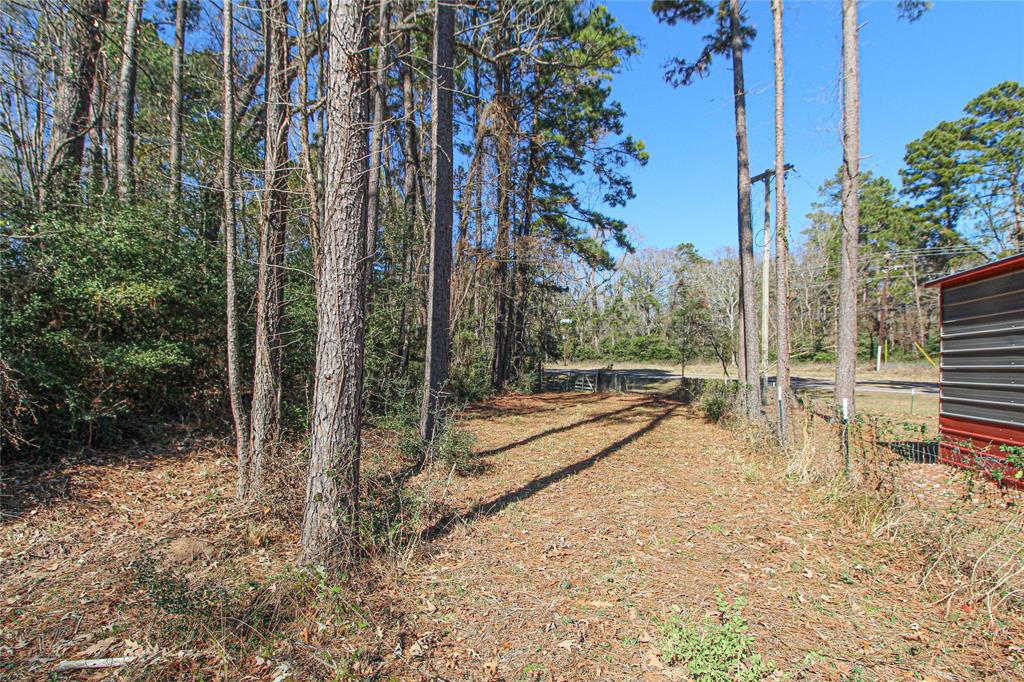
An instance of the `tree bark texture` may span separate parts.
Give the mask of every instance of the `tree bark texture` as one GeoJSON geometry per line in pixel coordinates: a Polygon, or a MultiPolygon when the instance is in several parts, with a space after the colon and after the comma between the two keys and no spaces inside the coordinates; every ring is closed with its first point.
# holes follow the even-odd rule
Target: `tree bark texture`
{"type": "Polygon", "coordinates": [[[45,208],[50,203],[63,203],[67,200],[78,199],[78,187],[82,166],[86,136],[92,126],[90,120],[90,105],[107,9],[107,0],[75,0],[70,9],[70,19],[66,28],[64,48],[58,60],[60,71],[54,98],[50,138],[46,154],[45,177],[39,188],[39,203],[45,208]]]}
{"type": "Polygon", "coordinates": [[[433,178],[432,207],[432,224],[428,284],[427,336],[423,400],[421,404],[420,435],[425,442],[432,442],[443,415],[449,372],[449,337],[453,214],[453,98],[454,85],[453,68],[455,10],[449,0],[437,0],[435,8],[434,52],[433,57],[434,69],[432,89],[433,129],[431,172],[433,178]]]}
{"type": "Polygon", "coordinates": [[[385,111],[385,90],[387,86],[388,55],[387,44],[388,39],[389,5],[388,0],[379,0],[377,47],[376,61],[372,86],[373,112],[370,146],[370,170],[368,178],[366,234],[366,245],[368,262],[367,273],[371,278],[376,257],[379,216],[380,192],[382,180],[382,157],[385,111]]]}
{"type": "Polygon", "coordinates": [[[317,292],[318,331],[309,463],[302,535],[304,558],[307,563],[348,562],[355,557],[357,536],[362,408],[364,317],[366,182],[368,152],[366,103],[362,54],[363,14],[360,0],[335,0],[331,3],[329,41],[330,63],[326,96],[327,136],[325,146],[325,211],[317,292]]]}
{"type": "Polygon", "coordinates": [[[761,419],[760,383],[757,379],[759,362],[757,313],[755,305],[755,285],[749,163],[743,65],[743,43],[739,0],[730,0],[729,4],[736,128],[739,254],[741,275],[742,331],[740,342],[744,350],[740,354],[745,366],[743,392],[743,400],[748,419],[761,419]]]}
{"type": "Polygon", "coordinates": [[[265,82],[266,112],[264,183],[265,195],[260,227],[253,388],[251,419],[251,465],[244,485],[244,497],[251,498],[258,493],[267,461],[271,456],[279,435],[280,426],[281,354],[285,244],[288,205],[287,186],[289,105],[288,52],[288,0],[265,0],[261,6],[264,14],[266,67],[265,82]]]}
{"type": "Polygon", "coordinates": [[[842,11],[843,42],[842,47],[843,77],[843,158],[841,184],[842,222],[840,257],[840,280],[838,289],[835,394],[836,405],[841,409],[844,401],[849,415],[854,415],[856,354],[857,350],[857,297],[859,224],[858,178],[859,174],[859,82],[857,0],[843,0],[842,11]]]}
{"type": "Polygon", "coordinates": [[[175,35],[172,51],[172,70],[171,93],[169,169],[170,181],[169,200],[172,206],[177,205],[181,195],[182,167],[183,86],[183,67],[185,43],[186,0],[177,0],[175,18],[175,35]]]}
{"type": "MultiPolygon", "coordinates": [[[[321,176],[318,171],[323,167],[315,161],[313,147],[309,128],[310,124],[309,98],[309,80],[308,76],[312,54],[307,36],[310,24],[308,13],[309,5],[306,0],[301,0],[299,4],[299,18],[298,45],[301,70],[297,78],[299,104],[301,113],[299,130],[301,163],[305,187],[310,207],[309,223],[310,241],[314,272],[316,272],[318,259],[320,226],[322,222],[323,200],[320,182],[321,176]]],[[[319,80],[314,85],[313,99],[317,99],[320,93],[319,80]]],[[[313,22],[317,27],[317,33],[319,41],[319,20],[313,22]]]]}
{"type": "MultiPolygon", "coordinates": [[[[400,63],[403,100],[403,192],[406,223],[406,237],[403,241],[403,284],[407,289],[412,280],[413,244],[415,238],[419,203],[416,196],[417,178],[416,150],[418,145],[416,132],[414,112],[415,104],[412,77],[412,51],[411,32],[408,28],[403,31],[402,54],[400,63]]],[[[402,304],[399,326],[399,341],[400,371],[404,373],[408,366],[411,343],[411,331],[412,303],[407,293],[402,304]]],[[[414,10],[410,9],[407,15],[411,17],[414,10]]]]}
{"type": "Polygon", "coordinates": [[[226,290],[226,333],[228,392],[234,427],[238,473],[239,498],[244,494],[243,484],[246,480],[250,461],[248,412],[242,396],[240,364],[236,280],[236,225],[234,187],[234,117],[233,44],[233,0],[226,0],[223,12],[223,80],[224,119],[223,164],[223,229],[225,238],[226,290]]]}
{"type": "Polygon", "coordinates": [[[772,0],[775,91],[775,167],[776,189],[775,202],[776,224],[776,307],[777,383],[783,417],[780,433],[783,443],[788,442],[787,421],[791,389],[790,366],[789,259],[787,227],[784,108],[785,99],[784,58],[782,26],[783,0],[772,0]]]}

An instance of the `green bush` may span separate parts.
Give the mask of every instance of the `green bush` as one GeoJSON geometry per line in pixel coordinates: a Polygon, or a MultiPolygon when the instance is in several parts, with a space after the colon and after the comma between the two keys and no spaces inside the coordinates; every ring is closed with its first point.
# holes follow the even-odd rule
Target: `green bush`
{"type": "Polygon", "coordinates": [[[699,407],[708,418],[716,422],[722,421],[733,413],[736,401],[737,391],[737,383],[717,380],[706,380],[700,395],[699,407]]]}
{"type": "Polygon", "coordinates": [[[227,611],[233,606],[230,594],[225,589],[204,584],[194,585],[187,578],[170,568],[161,568],[150,554],[144,552],[127,566],[132,585],[145,592],[150,602],[169,614],[187,616],[204,621],[219,612],[227,611]]]}
{"type": "Polygon", "coordinates": [[[458,428],[448,419],[444,428],[435,440],[433,453],[436,461],[441,462],[446,468],[453,469],[457,475],[469,475],[480,471],[480,464],[474,453],[475,438],[467,431],[458,428]]]}
{"type": "Polygon", "coordinates": [[[455,364],[451,368],[449,391],[453,399],[461,403],[471,403],[480,402],[490,397],[494,393],[491,374],[491,355],[486,349],[478,347],[478,351],[472,358],[471,362],[455,364]]]}
{"type": "Polygon", "coordinates": [[[220,402],[223,368],[223,257],[218,246],[188,232],[164,213],[165,209],[139,207],[79,214],[76,219],[50,215],[27,225],[5,228],[0,285],[6,298],[0,328],[2,354],[33,407],[34,421],[20,424],[26,438],[39,445],[60,446],[74,441],[98,446],[115,440],[138,418],[155,415],[187,415],[220,402]]]}

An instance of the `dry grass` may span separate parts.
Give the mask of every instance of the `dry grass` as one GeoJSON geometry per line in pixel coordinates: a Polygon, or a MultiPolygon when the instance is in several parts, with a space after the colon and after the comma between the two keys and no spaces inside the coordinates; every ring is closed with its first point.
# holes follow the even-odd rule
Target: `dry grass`
{"type": "MultiPolygon", "coordinates": [[[[994,627],[1004,618],[1018,617],[1024,604],[1024,524],[1019,510],[1024,502],[1023,492],[1005,488],[975,473],[939,464],[909,461],[899,454],[907,449],[906,443],[933,441],[936,436],[936,419],[907,417],[889,407],[867,415],[849,431],[851,476],[843,475],[839,428],[804,411],[802,432],[787,456],[786,475],[799,482],[812,484],[823,491],[822,499],[836,517],[890,543],[900,543],[920,551],[919,583],[945,611],[946,618],[982,611],[994,627]]],[[[867,412],[865,401],[858,399],[858,411],[867,412]]]]}

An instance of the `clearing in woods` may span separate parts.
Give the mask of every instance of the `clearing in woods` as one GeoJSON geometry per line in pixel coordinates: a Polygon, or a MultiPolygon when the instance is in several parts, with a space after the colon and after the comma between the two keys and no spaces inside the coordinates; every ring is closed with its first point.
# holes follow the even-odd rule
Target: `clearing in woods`
{"type": "Polygon", "coordinates": [[[919,587],[923,564],[919,549],[877,538],[828,514],[806,487],[787,483],[737,436],[677,402],[642,396],[543,394],[498,398],[467,411],[461,422],[474,436],[483,472],[451,479],[446,512],[436,517],[418,556],[372,581],[337,612],[339,621],[360,613],[361,628],[328,622],[323,611],[278,624],[257,653],[219,649],[195,635],[178,655],[169,638],[183,636],[154,615],[153,598],[127,588],[126,567],[140,546],[163,546],[169,538],[202,537],[182,561],[187,576],[278,575],[295,556],[296,533],[288,530],[242,544],[237,537],[252,521],[230,501],[234,468],[222,447],[196,448],[173,457],[134,458],[97,465],[73,465],[61,473],[61,497],[30,506],[6,522],[0,552],[0,602],[4,609],[0,670],[24,679],[44,675],[60,660],[164,651],[144,668],[121,667],[120,678],[214,675],[222,679],[318,679],[346,669],[354,679],[689,679],[683,665],[667,665],[658,653],[667,618],[719,618],[717,594],[729,602],[741,597],[753,648],[796,679],[1006,679],[1020,673],[1021,622],[1016,616],[993,622],[981,606],[951,611],[919,587]]]}

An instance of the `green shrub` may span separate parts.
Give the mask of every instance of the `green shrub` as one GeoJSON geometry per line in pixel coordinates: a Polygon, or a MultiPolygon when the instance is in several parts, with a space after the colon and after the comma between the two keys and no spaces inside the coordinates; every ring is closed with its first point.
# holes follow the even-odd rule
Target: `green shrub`
{"type": "Polygon", "coordinates": [[[695,682],[754,682],[768,678],[775,669],[775,664],[752,652],[753,636],[748,633],[748,626],[741,612],[746,600],[740,598],[730,604],[718,593],[717,606],[721,615],[718,623],[706,618],[700,623],[685,620],[678,615],[674,616],[661,626],[661,646],[662,658],[667,664],[684,663],[695,682]]]}
{"type": "Polygon", "coordinates": [[[435,460],[441,463],[450,469],[454,468],[455,473],[459,475],[469,475],[480,471],[480,463],[474,452],[475,438],[467,431],[456,427],[451,420],[448,420],[444,428],[435,440],[433,452],[435,460]]]}
{"type": "Polygon", "coordinates": [[[706,380],[701,393],[699,405],[702,412],[711,420],[718,422],[728,417],[733,413],[736,401],[737,391],[737,383],[717,380],[706,380]]]}
{"type": "MultiPolygon", "coordinates": [[[[457,363],[452,366],[449,387],[449,392],[453,399],[461,403],[474,403],[483,401],[490,397],[494,392],[492,384],[490,353],[483,348],[478,348],[478,352],[473,356],[470,362],[457,363]]],[[[459,338],[458,343],[467,344],[474,343],[473,338],[459,338]]]]}
{"type": "Polygon", "coordinates": [[[400,550],[413,540],[420,524],[420,518],[424,508],[424,501],[415,490],[388,477],[368,479],[360,502],[361,512],[359,518],[360,529],[359,536],[367,547],[383,553],[390,553],[400,550]]]}
{"type": "Polygon", "coordinates": [[[219,246],[185,230],[160,207],[85,211],[76,218],[48,216],[18,228],[15,237],[8,226],[0,252],[0,287],[6,299],[0,325],[2,353],[32,405],[35,421],[21,423],[25,438],[39,445],[60,446],[77,442],[100,446],[119,438],[137,419],[155,416],[187,416],[220,406],[223,366],[224,290],[222,256],[219,246]]]}

